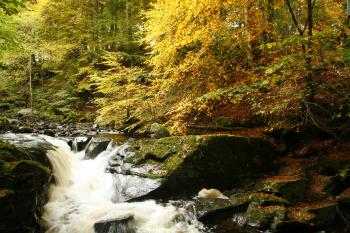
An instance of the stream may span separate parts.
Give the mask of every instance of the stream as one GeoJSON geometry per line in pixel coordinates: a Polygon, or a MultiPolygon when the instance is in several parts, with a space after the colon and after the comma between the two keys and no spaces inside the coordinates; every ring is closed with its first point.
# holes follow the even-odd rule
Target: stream
{"type": "Polygon", "coordinates": [[[48,151],[47,155],[52,165],[55,183],[51,185],[49,192],[49,201],[44,207],[42,221],[47,229],[46,233],[92,233],[96,232],[103,233],[113,232],[124,233],[197,233],[204,232],[204,227],[196,218],[194,213],[189,213],[183,208],[176,207],[170,204],[159,204],[152,200],[141,202],[128,203],[123,201],[131,194],[139,196],[157,187],[156,181],[140,177],[119,175],[115,176],[107,172],[108,162],[112,157],[121,154],[125,145],[116,145],[111,142],[105,151],[101,152],[95,159],[85,160],[85,151],[76,152],[67,144],[67,140],[41,135],[34,136],[26,135],[4,134],[2,138],[15,144],[30,147],[38,143],[48,143],[54,146],[54,149],[48,151]],[[112,227],[107,227],[107,230],[94,230],[94,224],[100,222],[112,222],[116,220],[128,220],[112,227]]]}

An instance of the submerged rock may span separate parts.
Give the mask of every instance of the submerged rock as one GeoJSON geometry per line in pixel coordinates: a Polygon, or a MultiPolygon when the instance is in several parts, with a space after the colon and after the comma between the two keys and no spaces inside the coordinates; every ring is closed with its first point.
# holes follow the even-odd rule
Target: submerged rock
{"type": "Polygon", "coordinates": [[[106,220],[98,222],[94,224],[94,229],[95,233],[133,233],[137,232],[130,226],[129,222],[132,220],[133,220],[133,216],[126,216],[126,217],[110,220],[106,220]]]}

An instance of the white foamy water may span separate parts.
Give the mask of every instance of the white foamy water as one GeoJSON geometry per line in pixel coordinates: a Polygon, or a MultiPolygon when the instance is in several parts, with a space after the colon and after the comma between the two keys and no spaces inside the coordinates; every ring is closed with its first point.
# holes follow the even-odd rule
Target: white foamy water
{"type": "Polygon", "coordinates": [[[48,152],[48,157],[52,163],[56,184],[51,186],[50,190],[49,201],[44,208],[43,220],[48,229],[46,233],[94,233],[93,224],[99,221],[114,219],[132,215],[134,218],[129,224],[135,228],[137,233],[197,233],[201,232],[201,225],[194,217],[187,213],[182,209],[178,209],[170,205],[163,206],[158,204],[154,201],[148,201],[136,203],[113,203],[112,199],[116,195],[115,190],[118,190],[115,186],[112,175],[104,172],[109,159],[113,154],[114,149],[110,146],[107,150],[103,152],[93,160],[82,160],[84,154],[72,152],[66,142],[48,137],[44,139],[58,148],[48,152]]]}

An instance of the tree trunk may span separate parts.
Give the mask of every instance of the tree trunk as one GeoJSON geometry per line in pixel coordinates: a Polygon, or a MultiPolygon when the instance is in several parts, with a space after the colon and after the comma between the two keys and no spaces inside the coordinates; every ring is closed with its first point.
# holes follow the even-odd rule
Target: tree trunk
{"type": "Polygon", "coordinates": [[[305,57],[306,61],[307,77],[307,98],[310,101],[312,101],[314,97],[314,86],[313,79],[312,58],[312,49],[313,29],[313,5],[312,0],[307,0],[307,6],[308,12],[307,17],[307,25],[308,33],[307,31],[308,39],[306,46],[306,52],[305,57]]]}
{"type": "Polygon", "coordinates": [[[32,55],[30,55],[29,58],[28,66],[29,82],[29,94],[30,104],[30,108],[33,114],[33,101],[32,84],[32,55]]]}

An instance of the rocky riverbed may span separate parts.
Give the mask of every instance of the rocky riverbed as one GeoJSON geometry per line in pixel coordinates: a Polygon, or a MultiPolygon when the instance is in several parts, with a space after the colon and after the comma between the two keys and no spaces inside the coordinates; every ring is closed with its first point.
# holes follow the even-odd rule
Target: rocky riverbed
{"type": "MultiPolygon", "coordinates": [[[[315,138],[301,142],[291,150],[287,150],[284,144],[264,135],[259,136],[227,135],[210,135],[133,139],[112,135],[91,136],[83,131],[82,137],[74,138],[72,134],[67,141],[73,150],[85,150],[85,159],[91,160],[106,149],[110,143],[128,142],[110,158],[106,172],[111,173],[115,176],[140,177],[154,181],[153,186],[145,192],[127,192],[120,200],[131,202],[153,199],[165,204],[171,200],[178,200],[177,205],[187,209],[216,233],[233,232],[275,231],[280,232],[344,232],[350,215],[350,143],[337,141],[330,138],[315,138]],[[203,188],[214,188],[222,191],[227,199],[197,197],[197,193],[203,188]]],[[[45,200],[45,193],[50,182],[50,166],[44,153],[50,146],[42,142],[36,145],[22,143],[22,149],[1,141],[0,153],[1,177],[1,208],[3,218],[0,227],[8,232],[15,232],[19,229],[40,229],[36,219],[45,200]]]]}

